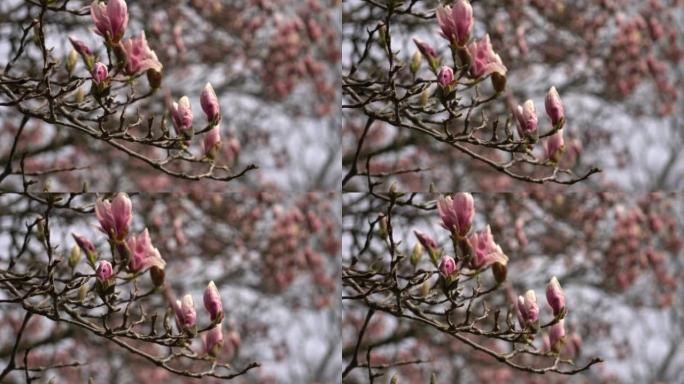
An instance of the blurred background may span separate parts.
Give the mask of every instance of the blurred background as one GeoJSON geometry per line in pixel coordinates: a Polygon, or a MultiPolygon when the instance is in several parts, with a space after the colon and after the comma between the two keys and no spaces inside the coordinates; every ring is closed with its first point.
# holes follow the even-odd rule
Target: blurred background
{"type": "MultiPolygon", "coordinates": [[[[294,195],[278,193],[255,193],[251,194],[131,194],[133,209],[132,233],[148,228],[153,243],[167,262],[165,281],[177,298],[189,292],[193,297],[200,327],[208,322],[201,296],[210,279],[214,281],[221,294],[225,316],[224,337],[231,331],[237,332],[241,341],[238,349],[226,341],[218,359],[240,371],[253,361],[262,365],[231,381],[239,383],[328,383],[337,381],[341,372],[340,357],[339,246],[340,220],[339,195],[320,193],[294,195]]],[[[77,232],[94,242],[101,259],[112,260],[106,237],[96,229],[98,223],[93,210],[95,195],[26,195],[0,194],[0,328],[0,366],[6,366],[25,312],[19,303],[7,302],[11,285],[28,294],[38,295],[29,299],[34,304],[39,301],[40,292],[24,290],[16,274],[29,273],[35,280],[45,273],[46,259],[35,225],[29,232],[26,226],[48,211],[49,235],[56,259],[63,258],[54,273],[59,285],[79,272],[93,275],[84,258],[73,271],[66,261],[75,242],[70,233],[77,232]],[[29,241],[24,254],[15,259],[26,237],[29,241]],[[54,203],[50,209],[46,203],[51,198],[54,203]]],[[[225,382],[210,378],[196,380],[171,374],[106,339],[65,321],[55,321],[35,314],[27,324],[17,356],[18,367],[23,365],[24,352],[29,350],[28,363],[33,367],[81,362],[80,366],[31,372],[40,376],[38,382],[65,383],[85,383],[92,377],[95,383],[184,382],[225,382]]],[[[138,318],[144,309],[147,320],[155,313],[159,323],[170,306],[160,290],[137,301],[132,313],[138,318]]],[[[179,361],[174,366],[195,371],[208,369],[207,362],[179,361]]],[[[133,344],[152,354],[163,354],[169,348],[131,340],[133,344]]],[[[25,382],[23,369],[4,378],[3,383],[25,382]]],[[[146,272],[134,283],[142,290],[148,290],[151,283],[146,272]]],[[[193,338],[192,349],[202,355],[203,347],[200,336],[193,338]]],[[[132,285],[119,280],[118,292],[125,292],[132,285]]],[[[149,327],[145,322],[134,329],[144,333],[149,327]]],[[[121,321],[120,313],[110,318],[111,325],[121,321]]],[[[93,291],[92,304],[102,303],[93,291]]],[[[75,310],[86,311],[85,307],[72,306],[75,310]]]]}
{"type": "MultiPolygon", "coordinates": [[[[535,375],[513,369],[418,320],[399,319],[388,313],[377,311],[369,324],[362,342],[359,363],[366,364],[366,350],[371,346],[373,363],[378,366],[375,373],[385,373],[376,380],[387,383],[395,373],[399,382],[426,383],[434,373],[437,383],[468,383],[491,382],[524,383],[679,383],[683,381],[684,347],[684,311],[682,279],[684,273],[683,236],[684,195],[677,193],[626,194],[614,193],[569,193],[563,194],[534,192],[530,194],[475,194],[475,217],[472,230],[482,230],[489,223],[495,240],[509,258],[507,281],[485,299],[473,303],[473,308],[480,308],[484,300],[489,308],[502,310],[501,323],[515,298],[529,289],[536,291],[541,315],[546,323],[548,311],[544,291],[551,277],[556,275],[565,292],[568,314],[565,320],[566,334],[579,342],[561,355],[573,359],[580,368],[596,355],[605,361],[575,376],[553,374],[535,375]],[[393,365],[411,361],[421,361],[416,364],[393,365]]],[[[376,221],[380,213],[386,213],[389,202],[360,192],[343,195],[343,224],[342,255],[343,277],[347,268],[376,281],[382,280],[378,272],[389,269],[389,252],[376,227],[370,232],[370,223],[376,221]]],[[[410,255],[416,241],[413,230],[420,230],[431,236],[447,254],[454,255],[449,232],[444,229],[434,204],[437,194],[404,195],[392,211],[392,232],[399,254],[410,255]]],[[[343,360],[345,366],[351,361],[359,332],[368,311],[362,300],[348,299],[343,301],[343,360]]],[[[411,276],[412,271],[437,270],[426,254],[414,268],[406,256],[398,270],[399,276],[411,276]]],[[[510,352],[510,344],[467,334],[472,339],[498,352],[510,352]]],[[[350,383],[368,383],[367,368],[357,368],[344,381],[350,383]]],[[[520,361],[535,366],[547,366],[549,360],[531,359],[520,361]]],[[[355,297],[353,285],[344,284],[342,296],[355,297]]],[[[492,329],[491,316],[478,326],[484,330],[492,329]]],[[[435,308],[435,319],[444,313],[435,308]]],[[[542,346],[538,335],[534,345],[542,346]]]]}

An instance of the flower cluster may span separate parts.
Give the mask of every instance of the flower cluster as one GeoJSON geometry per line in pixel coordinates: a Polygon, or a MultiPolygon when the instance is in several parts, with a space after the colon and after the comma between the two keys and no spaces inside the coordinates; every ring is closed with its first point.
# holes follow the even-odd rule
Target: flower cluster
{"type": "MultiPolygon", "coordinates": [[[[548,305],[552,312],[554,319],[550,324],[550,328],[547,335],[543,335],[544,347],[547,351],[559,353],[566,341],[565,318],[567,311],[564,293],[560,284],[557,278],[553,275],[546,288],[546,297],[548,305]]],[[[534,290],[528,290],[523,296],[519,296],[516,303],[516,312],[521,328],[531,332],[525,335],[531,339],[540,330],[540,315],[536,295],[534,290]]]]}
{"type": "MultiPolygon", "coordinates": [[[[203,153],[205,157],[213,161],[221,149],[222,144],[220,132],[220,122],[221,118],[219,101],[211,84],[207,82],[200,96],[200,104],[209,124],[209,130],[205,135],[202,142],[203,153]]],[[[184,139],[189,140],[194,136],[192,108],[188,96],[183,96],[177,102],[173,102],[170,109],[172,122],[177,134],[184,139]]]]}
{"type": "MultiPolygon", "coordinates": [[[[543,145],[546,160],[553,163],[558,163],[565,149],[565,144],[563,136],[563,128],[565,121],[565,116],[563,104],[555,87],[551,87],[547,93],[545,100],[545,110],[552,124],[554,133],[550,135],[543,145]]],[[[519,105],[514,109],[514,113],[517,123],[517,128],[520,138],[531,143],[536,143],[539,137],[538,128],[538,119],[533,100],[526,100],[523,105],[519,105]]]]}
{"type": "MultiPolygon", "coordinates": [[[[148,229],[144,228],[138,235],[131,234],[133,212],[131,200],[125,193],[119,193],[112,199],[97,199],[95,206],[95,212],[99,225],[98,229],[107,236],[112,249],[116,251],[111,260],[98,260],[99,256],[96,246],[86,237],[76,233],[71,233],[76,243],[69,258],[69,265],[74,269],[80,259],[81,250],[86,254],[88,262],[95,271],[99,292],[105,296],[116,289],[116,277],[124,269],[135,277],[149,270],[152,283],[157,287],[164,286],[164,271],[166,264],[159,251],[152,243],[148,229]]],[[[211,321],[210,327],[203,335],[205,351],[209,356],[217,357],[223,345],[223,332],[221,323],[224,317],[223,306],[218,289],[212,280],[204,291],[203,303],[211,321]]],[[[174,310],[177,327],[182,332],[193,337],[197,334],[197,317],[192,296],[188,293],[179,300],[173,299],[167,285],[165,291],[168,300],[174,310]]],[[[239,343],[239,335],[232,335],[231,348],[236,348],[239,343]]]]}

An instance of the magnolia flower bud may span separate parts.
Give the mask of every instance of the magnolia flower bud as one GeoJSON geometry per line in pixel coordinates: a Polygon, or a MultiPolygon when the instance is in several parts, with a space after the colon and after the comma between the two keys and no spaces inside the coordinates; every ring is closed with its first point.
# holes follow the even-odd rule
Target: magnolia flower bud
{"type": "Polygon", "coordinates": [[[545,98],[545,106],[546,112],[551,120],[553,125],[556,126],[564,121],[564,109],[559,95],[555,87],[551,87],[548,92],[545,98]]]}
{"type": "Polygon", "coordinates": [[[544,142],[544,146],[545,156],[548,161],[555,163],[559,161],[565,149],[565,144],[563,136],[563,129],[561,129],[552,135],[544,142]]]}
{"type": "Polygon", "coordinates": [[[69,260],[68,258],[68,263],[71,268],[75,268],[81,258],[81,253],[80,249],[78,245],[74,245],[71,250],[70,253],[69,260]]]}
{"type": "Polygon", "coordinates": [[[491,76],[491,82],[493,87],[497,93],[500,93],[504,91],[506,87],[506,84],[507,80],[506,76],[498,72],[493,72],[491,76]]]}
{"type": "Polygon", "coordinates": [[[451,276],[455,272],[457,268],[455,260],[451,256],[445,255],[440,259],[439,268],[440,273],[446,278],[451,276]]]}
{"type": "Polygon", "coordinates": [[[419,262],[422,256],[423,252],[423,247],[420,242],[417,242],[413,247],[410,259],[412,265],[416,266],[419,262]]]}
{"type": "Polygon", "coordinates": [[[564,323],[564,319],[561,319],[555,324],[550,327],[549,334],[549,339],[550,349],[554,352],[558,353],[564,341],[565,334],[564,323]]]}
{"type": "Polygon", "coordinates": [[[517,308],[521,316],[520,320],[523,327],[531,326],[533,329],[537,329],[538,325],[539,315],[539,310],[536,298],[535,292],[532,290],[528,290],[524,296],[518,296],[517,308]]]}
{"type": "Polygon", "coordinates": [[[387,239],[389,234],[388,231],[388,224],[387,217],[383,214],[381,214],[379,218],[379,223],[378,221],[379,226],[378,231],[379,236],[383,239],[387,239]]]}
{"type": "Polygon", "coordinates": [[[203,110],[207,118],[210,123],[216,123],[220,117],[219,113],[220,107],[217,97],[213,88],[211,84],[207,83],[204,88],[201,94],[200,99],[200,103],[203,110]]]}
{"type": "Polygon", "coordinates": [[[527,100],[522,106],[518,105],[515,113],[518,124],[518,132],[521,138],[531,138],[535,141],[538,136],[537,127],[538,121],[534,104],[532,100],[527,100]]]}
{"type": "Polygon", "coordinates": [[[438,74],[438,81],[440,85],[444,88],[445,88],[449,87],[454,80],[454,75],[453,71],[450,67],[446,66],[442,66],[438,74]]]}
{"type": "Polygon", "coordinates": [[[442,221],[442,226],[460,238],[464,237],[470,229],[474,215],[474,201],[471,194],[460,192],[452,197],[448,196],[439,198],[437,204],[438,211],[442,221]]]}
{"type": "Polygon", "coordinates": [[[506,280],[507,274],[507,266],[503,263],[498,262],[494,262],[492,265],[492,273],[496,282],[500,284],[504,282],[506,280]]]}
{"type": "Polygon", "coordinates": [[[546,295],[547,301],[549,305],[553,311],[554,316],[563,316],[565,308],[565,299],[564,294],[559,282],[554,275],[547,286],[546,291],[546,295]]]}
{"type": "Polygon", "coordinates": [[[203,298],[205,308],[209,314],[212,321],[216,321],[218,319],[223,317],[222,303],[220,295],[216,286],[212,280],[210,282],[205,290],[203,298]]]}
{"type": "Polygon", "coordinates": [[[163,77],[161,72],[156,70],[156,69],[151,68],[146,71],[147,80],[148,79],[149,86],[153,89],[157,89],[161,86],[163,77]]]}
{"type": "Polygon", "coordinates": [[[438,245],[434,239],[427,234],[419,230],[414,230],[414,233],[416,237],[422,245],[423,246],[429,251],[427,252],[433,253],[437,251],[438,247],[438,245]]]}
{"type": "Polygon", "coordinates": [[[189,139],[193,136],[192,127],[193,117],[190,102],[187,96],[182,96],[177,103],[175,101],[172,105],[171,111],[172,121],[177,133],[189,139]]]}
{"type": "Polygon", "coordinates": [[[108,77],[108,70],[106,66],[102,63],[100,62],[96,62],[93,67],[92,74],[92,78],[95,83],[99,85],[103,83],[108,77]]]}
{"type": "Polygon", "coordinates": [[[223,345],[223,334],[221,324],[217,324],[217,325],[208,331],[204,335],[204,339],[205,351],[208,355],[213,357],[217,357],[223,345]]]}
{"type": "Polygon", "coordinates": [[[409,67],[411,72],[415,75],[417,73],[421,66],[422,60],[422,54],[419,52],[421,51],[417,51],[412,55],[410,65],[409,67]]]}
{"type": "Polygon", "coordinates": [[[96,275],[99,281],[103,284],[109,281],[113,274],[113,271],[112,266],[108,261],[104,260],[99,262],[96,271],[96,275]]]}
{"type": "Polygon", "coordinates": [[[91,266],[94,266],[97,258],[96,251],[94,245],[86,238],[76,233],[72,233],[72,236],[81,250],[86,253],[86,256],[91,266]]]}
{"type": "Polygon", "coordinates": [[[208,158],[213,160],[215,158],[221,147],[220,125],[215,125],[204,137],[202,145],[204,151],[204,155],[208,158]]]}
{"type": "Polygon", "coordinates": [[[196,333],[196,313],[192,297],[190,294],[187,294],[181,298],[183,299],[176,301],[176,321],[178,326],[180,330],[184,330],[192,333],[196,333]]]}
{"type": "Polygon", "coordinates": [[[67,55],[66,66],[67,72],[72,73],[75,68],[76,63],[78,58],[78,52],[74,49],[72,48],[69,52],[68,57],[67,55]]]}
{"type": "Polygon", "coordinates": [[[153,283],[156,287],[161,287],[164,283],[165,277],[165,273],[163,269],[156,266],[152,266],[150,269],[150,277],[153,283]]]}

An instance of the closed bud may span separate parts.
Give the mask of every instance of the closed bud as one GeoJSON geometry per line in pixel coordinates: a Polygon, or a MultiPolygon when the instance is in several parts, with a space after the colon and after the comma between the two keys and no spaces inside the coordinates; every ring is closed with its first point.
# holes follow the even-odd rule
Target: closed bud
{"type": "Polygon", "coordinates": [[[452,275],[456,272],[457,268],[455,260],[451,256],[445,255],[440,259],[440,262],[438,268],[441,274],[446,278],[450,277],[452,275]]]}
{"type": "Polygon", "coordinates": [[[555,324],[550,327],[549,335],[550,349],[554,352],[558,353],[563,344],[565,340],[565,336],[564,319],[561,319],[555,324]]]}
{"type": "Polygon", "coordinates": [[[548,92],[545,98],[545,109],[555,128],[564,121],[564,108],[562,102],[558,93],[555,87],[551,87],[548,92]]]}
{"type": "Polygon", "coordinates": [[[422,107],[426,106],[428,104],[430,96],[429,90],[427,88],[421,92],[419,102],[422,107]]]}
{"type": "Polygon", "coordinates": [[[203,300],[205,308],[209,314],[212,321],[216,321],[222,318],[223,314],[222,303],[220,295],[216,286],[211,280],[204,292],[203,300]]]}
{"type": "Polygon", "coordinates": [[[217,325],[208,331],[204,335],[204,340],[205,352],[210,356],[214,358],[218,356],[223,346],[223,342],[224,342],[222,329],[221,324],[217,324],[217,325]]]}
{"type": "Polygon", "coordinates": [[[419,263],[422,257],[423,251],[423,246],[418,242],[413,247],[410,259],[411,263],[415,266],[419,263]]]}
{"type": "Polygon", "coordinates": [[[448,88],[452,83],[454,80],[454,75],[453,71],[450,67],[445,65],[441,67],[437,77],[438,77],[438,81],[440,85],[444,88],[448,88]]]}
{"type": "Polygon", "coordinates": [[[77,64],[78,54],[76,50],[72,48],[69,52],[66,62],[66,67],[67,71],[71,74],[75,68],[76,62],[77,64]]]}
{"type": "Polygon", "coordinates": [[[190,294],[186,294],[181,300],[177,300],[175,309],[176,311],[176,319],[177,325],[180,329],[188,332],[191,334],[196,334],[196,313],[192,297],[190,294]]]}
{"type": "Polygon", "coordinates": [[[491,82],[493,87],[497,93],[500,93],[504,91],[506,87],[506,83],[507,81],[506,76],[498,72],[493,72],[491,76],[491,82]]]}
{"type": "Polygon", "coordinates": [[[148,69],[146,72],[148,83],[152,89],[159,89],[162,83],[162,74],[161,72],[154,69],[148,69]]]}
{"type": "Polygon", "coordinates": [[[79,302],[82,303],[84,302],[88,292],[89,291],[88,286],[87,284],[83,284],[79,289],[78,294],[79,302]]]}
{"type": "Polygon", "coordinates": [[[106,66],[102,63],[100,62],[96,62],[93,67],[92,73],[92,78],[95,83],[99,85],[104,83],[107,79],[109,75],[108,74],[108,70],[106,66]]]}
{"type": "Polygon", "coordinates": [[[165,274],[164,270],[156,266],[152,266],[150,269],[150,277],[154,285],[158,287],[162,286],[164,283],[165,278],[165,274]]]}
{"type": "Polygon", "coordinates": [[[392,376],[390,380],[390,384],[398,384],[398,378],[396,374],[392,376]]]}
{"type": "Polygon", "coordinates": [[[492,265],[492,273],[494,278],[496,282],[500,284],[504,282],[506,280],[507,274],[507,267],[505,264],[498,262],[494,262],[492,265]]]}
{"type": "Polygon", "coordinates": [[[554,316],[564,316],[565,306],[565,300],[564,293],[557,278],[554,275],[547,286],[546,291],[546,295],[547,301],[553,312],[554,316]]]}
{"type": "Polygon", "coordinates": [[[422,60],[422,55],[419,51],[415,51],[411,58],[410,67],[411,72],[415,75],[417,73],[421,66],[422,60]]]}
{"type": "Polygon", "coordinates": [[[99,262],[96,271],[96,275],[98,280],[104,285],[110,280],[113,275],[113,271],[111,263],[105,260],[99,262]]]}
{"type": "Polygon", "coordinates": [[[72,269],[75,268],[81,259],[81,252],[80,248],[76,245],[74,245],[71,250],[68,262],[69,265],[72,269]]]}
{"type": "Polygon", "coordinates": [[[387,217],[383,214],[381,214],[379,218],[379,227],[378,232],[379,236],[383,239],[387,239],[388,235],[388,224],[387,217]]]}
{"type": "Polygon", "coordinates": [[[207,83],[204,88],[201,94],[200,99],[200,103],[203,110],[209,122],[214,124],[219,121],[220,115],[220,108],[218,100],[214,90],[211,84],[207,83]]]}

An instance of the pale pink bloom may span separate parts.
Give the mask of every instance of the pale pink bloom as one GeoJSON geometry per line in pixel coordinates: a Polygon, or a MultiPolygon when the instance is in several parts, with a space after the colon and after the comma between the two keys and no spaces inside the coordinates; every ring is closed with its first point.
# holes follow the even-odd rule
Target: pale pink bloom
{"type": "Polygon", "coordinates": [[[106,234],[119,242],[125,238],[129,231],[132,220],[132,205],[128,196],[124,193],[118,193],[112,201],[99,199],[96,201],[95,210],[96,216],[100,224],[100,229],[106,234]]]}
{"type": "Polygon", "coordinates": [[[105,4],[95,0],[91,5],[91,15],[96,27],[96,33],[104,37],[109,42],[118,43],[124,34],[128,23],[128,14],[126,2],[123,0],[110,0],[105,4]]]}
{"type": "Polygon", "coordinates": [[[554,316],[558,316],[565,307],[565,300],[564,293],[557,278],[554,275],[547,286],[546,291],[546,296],[548,304],[552,308],[554,316]]]}
{"type": "Polygon", "coordinates": [[[108,261],[104,260],[99,262],[97,267],[96,270],[96,275],[99,281],[103,283],[107,281],[112,277],[113,273],[112,266],[108,261]]]}
{"type": "Polygon", "coordinates": [[[93,81],[97,84],[99,84],[106,80],[108,76],[108,70],[106,66],[102,63],[100,62],[96,62],[98,63],[95,63],[92,71],[92,75],[93,81]]]}
{"type": "Polygon", "coordinates": [[[139,37],[133,37],[126,40],[121,43],[121,46],[126,55],[125,72],[129,75],[134,75],[151,69],[157,72],[161,72],[163,67],[159,61],[156,54],[148,45],[144,31],[142,31],[139,37]]]}
{"type": "Polygon", "coordinates": [[[143,271],[153,266],[155,266],[163,270],[166,264],[166,263],[162,258],[157,248],[152,245],[148,230],[146,227],[137,237],[133,235],[126,241],[130,252],[129,271],[134,272],[143,271]]]}
{"type": "Polygon", "coordinates": [[[551,120],[553,125],[555,126],[561,122],[564,118],[564,108],[561,101],[560,97],[555,87],[551,87],[548,92],[545,98],[545,109],[547,114],[551,120]]]}
{"type": "Polygon", "coordinates": [[[215,125],[205,136],[202,144],[205,156],[211,159],[213,159],[218,152],[221,146],[220,125],[215,125]]]}
{"type": "Polygon", "coordinates": [[[426,42],[418,38],[413,38],[414,43],[421,53],[429,59],[435,59],[437,58],[437,54],[434,48],[426,42]]]}
{"type": "Polygon", "coordinates": [[[173,102],[171,110],[171,115],[173,124],[176,130],[179,134],[188,132],[192,128],[193,116],[190,102],[187,96],[182,96],[178,102],[173,102]]]}
{"type": "Polygon", "coordinates": [[[217,324],[215,327],[206,332],[203,338],[205,347],[205,352],[212,357],[216,357],[220,352],[224,342],[222,329],[221,324],[217,324]]]}
{"type": "Polygon", "coordinates": [[[473,24],[473,11],[471,6],[467,0],[456,0],[452,6],[439,6],[436,11],[436,16],[444,38],[456,45],[462,47],[468,42],[473,24]]]}
{"type": "Polygon", "coordinates": [[[92,52],[88,46],[83,42],[77,38],[73,36],[68,37],[72,45],[77,52],[82,56],[92,56],[92,52]]]}
{"type": "Polygon", "coordinates": [[[442,66],[438,74],[438,80],[439,84],[443,87],[446,87],[450,85],[454,80],[454,75],[453,71],[450,67],[446,66],[442,66]]]}
{"type": "Polygon", "coordinates": [[[200,103],[203,110],[207,118],[210,122],[214,122],[218,120],[219,115],[220,107],[217,97],[213,88],[211,84],[207,83],[204,88],[201,94],[200,99],[200,103]]]}
{"type": "Polygon", "coordinates": [[[414,233],[416,237],[423,246],[429,251],[438,249],[438,245],[434,239],[427,234],[419,230],[414,230],[414,233]]]}
{"type": "Polygon", "coordinates": [[[551,350],[558,352],[563,341],[565,334],[564,323],[564,319],[561,319],[555,324],[550,327],[549,334],[549,341],[551,350]]]}
{"type": "Polygon", "coordinates": [[[209,314],[212,321],[213,321],[218,317],[223,315],[221,298],[217,288],[213,281],[210,282],[204,292],[203,298],[204,306],[209,314]]]}
{"type": "Polygon", "coordinates": [[[441,257],[441,259],[438,267],[440,272],[444,277],[448,277],[452,275],[456,270],[457,268],[455,260],[450,256],[446,255],[441,257]]]}
{"type": "Polygon", "coordinates": [[[191,294],[187,294],[181,298],[183,299],[176,301],[176,320],[177,324],[181,330],[191,330],[196,324],[196,313],[193,300],[191,294]]]}
{"type": "Polygon", "coordinates": [[[504,65],[499,55],[493,51],[489,35],[487,34],[484,39],[470,43],[467,48],[470,56],[470,75],[474,78],[480,78],[491,74],[495,72],[504,77],[508,69],[504,65]]]}
{"type": "Polygon", "coordinates": [[[522,106],[518,105],[515,111],[515,116],[517,120],[518,124],[518,132],[522,138],[523,137],[531,136],[535,134],[537,130],[538,120],[533,100],[527,100],[522,106]]]}
{"type": "Polygon", "coordinates": [[[437,202],[438,211],[441,218],[443,227],[463,238],[470,229],[475,212],[474,207],[474,200],[470,193],[461,192],[454,195],[453,198],[449,196],[439,198],[437,202]]]}
{"type": "Polygon", "coordinates": [[[545,155],[546,159],[551,161],[558,162],[565,148],[565,145],[563,135],[563,130],[561,129],[549,137],[544,143],[544,147],[545,155]]]}
{"type": "Polygon", "coordinates": [[[539,317],[539,309],[535,293],[533,290],[528,290],[524,296],[518,296],[517,308],[520,315],[519,319],[523,327],[531,325],[538,321],[539,317]]]}
{"type": "Polygon", "coordinates": [[[482,269],[496,262],[498,262],[507,266],[508,258],[503,252],[500,246],[494,242],[490,227],[488,224],[485,229],[485,230],[474,233],[467,237],[467,241],[472,250],[470,265],[472,269],[482,269]]]}

